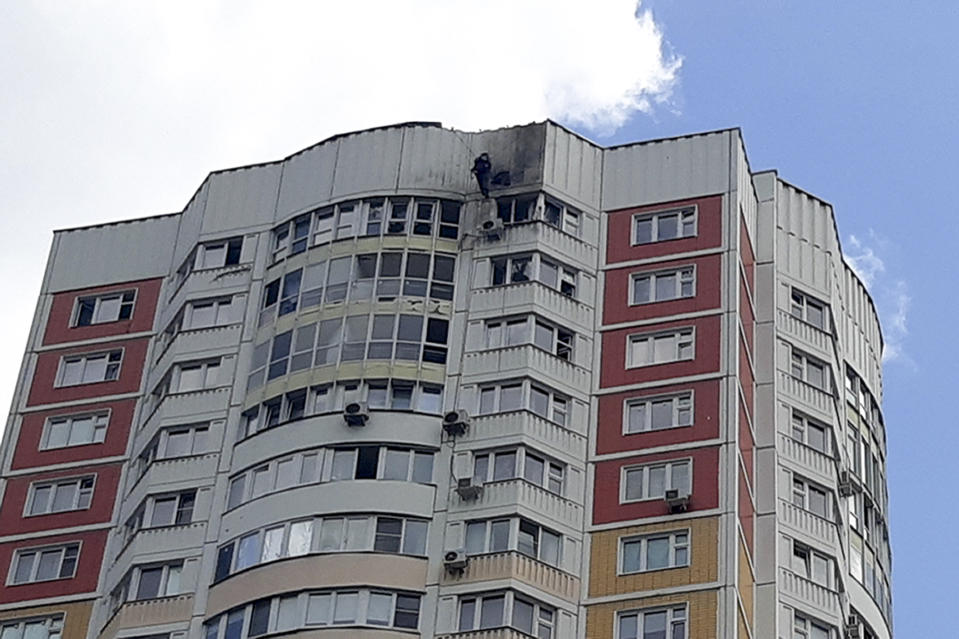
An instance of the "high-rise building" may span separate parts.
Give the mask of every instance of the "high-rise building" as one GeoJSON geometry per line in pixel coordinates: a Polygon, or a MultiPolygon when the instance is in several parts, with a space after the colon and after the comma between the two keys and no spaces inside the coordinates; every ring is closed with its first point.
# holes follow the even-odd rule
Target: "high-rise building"
{"type": "Polygon", "coordinates": [[[340,135],[278,161],[211,173],[180,213],[59,231],[55,235],[2,448],[0,524],[0,639],[244,639],[252,637],[514,639],[840,639],[892,637],[879,322],[867,289],[843,259],[831,205],[767,172],[751,171],[739,129],[602,148],[551,122],[470,134],[417,122],[340,135]]]}

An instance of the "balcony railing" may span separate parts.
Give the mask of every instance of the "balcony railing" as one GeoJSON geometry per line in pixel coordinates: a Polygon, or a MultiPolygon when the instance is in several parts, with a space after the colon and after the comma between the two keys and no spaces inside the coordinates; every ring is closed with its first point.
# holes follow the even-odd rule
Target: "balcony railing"
{"type": "Polygon", "coordinates": [[[465,569],[460,573],[445,572],[441,580],[443,584],[467,583],[508,579],[516,579],[544,591],[571,601],[576,601],[579,594],[579,581],[576,577],[535,559],[514,551],[471,556],[465,569]]]}
{"type": "Polygon", "coordinates": [[[788,335],[797,339],[805,346],[811,346],[823,354],[829,355],[833,354],[832,336],[827,332],[794,316],[785,310],[777,310],[778,328],[784,331],[788,335]]]}
{"type": "Polygon", "coordinates": [[[470,430],[466,437],[472,442],[478,442],[487,439],[501,440],[505,437],[521,435],[578,458],[585,458],[586,442],[585,424],[579,423],[562,426],[527,410],[518,410],[471,417],[470,430]],[[582,428],[582,433],[570,429],[574,425],[582,428]]]}
{"type": "Polygon", "coordinates": [[[840,597],[838,592],[796,574],[785,568],[780,568],[780,586],[784,594],[790,595],[796,599],[819,610],[827,612],[835,616],[839,615],[841,611],[840,597]]]}
{"type": "Polygon", "coordinates": [[[831,417],[836,414],[833,395],[802,380],[796,378],[787,372],[779,370],[779,386],[782,391],[808,406],[813,406],[822,414],[831,417]]]}
{"type": "Polygon", "coordinates": [[[457,496],[453,497],[450,504],[450,511],[479,516],[479,511],[489,508],[520,505],[528,508],[532,511],[575,528],[582,527],[583,507],[568,499],[550,492],[523,479],[517,479],[489,482],[483,485],[482,495],[473,500],[465,500],[457,496]]]}
{"type": "Polygon", "coordinates": [[[537,312],[547,317],[559,320],[566,324],[581,328],[584,332],[592,331],[593,319],[593,308],[537,281],[530,281],[521,283],[487,287],[472,290],[471,310],[475,312],[488,311],[504,314],[516,314],[524,312],[537,312]]]}
{"type": "Polygon", "coordinates": [[[496,373],[499,379],[507,377],[528,375],[531,371],[535,371],[547,381],[569,393],[587,394],[591,386],[591,377],[589,371],[533,345],[528,344],[467,353],[463,361],[463,376],[496,373]]]}
{"type": "Polygon", "coordinates": [[[186,594],[177,596],[137,601],[126,602],[119,608],[99,635],[100,639],[111,639],[124,629],[161,625],[179,622],[189,621],[193,611],[193,594],[186,594]]]}
{"type": "Polygon", "coordinates": [[[493,628],[495,629],[477,630],[437,635],[437,639],[531,639],[530,635],[511,628],[493,628]]]}
{"type": "Polygon", "coordinates": [[[780,516],[782,523],[791,528],[823,542],[835,548],[837,538],[837,527],[835,523],[797,506],[786,500],[780,500],[780,516]]]}
{"type": "Polygon", "coordinates": [[[810,474],[817,474],[819,478],[834,481],[836,477],[836,464],[833,458],[791,438],[780,433],[779,442],[779,450],[783,457],[799,466],[810,474]]]}

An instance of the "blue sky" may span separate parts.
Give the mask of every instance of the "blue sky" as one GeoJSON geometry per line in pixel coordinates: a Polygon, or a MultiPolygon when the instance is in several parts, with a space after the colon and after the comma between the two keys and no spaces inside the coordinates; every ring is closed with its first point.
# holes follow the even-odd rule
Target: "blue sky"
{"type": "Polygon", "coordinates": [[[959,253],[953,150],[959,142],[959,52],[959,5],[942,1],[909,3],[712,0],[646,0],[636,20],[634,0],[488,0],[482,4],[453,0],[258,3],[242,0],[52,3],[27,1],[0,5],[0,78],[6,91],[0,110],[0,270],[9,302],[0,321],[0,406],[9,403],[53,229],[180,210],[210,170],[279,158],[335,133],[406,120],[437,120],[462,129],[489,128],[551,117],[603,144],[742,126],[752,169],[777,168],[782,177],[834,204],[844,249],[869,277],[893,354],[885,366],[885,409],[889,450],[897,637],[954,636],[953,622],[940,612],[953,603],[959,560],[952,538],[959,516],[947,499],[959,437],[949,403],[959,352],[949,324],[957,312],[956,277],[949,261],[959,253]]]}

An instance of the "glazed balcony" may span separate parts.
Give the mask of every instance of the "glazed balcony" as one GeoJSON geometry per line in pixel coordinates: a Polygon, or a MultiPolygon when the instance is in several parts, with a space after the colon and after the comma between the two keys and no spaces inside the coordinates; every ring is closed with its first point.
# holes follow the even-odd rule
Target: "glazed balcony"
{"type": "Polygon", "coordinates": [[[801,344],[804,348],[815,351],[826,358],[831,357],[834,351],[831,334],[817,327],[794,316],[790,313],[782,309],[777,309],[777,328],[801,344]]]}
{"type": "Polygon", "coordinates": [[[593,308],[537,281],[529,281],[520,283],[473,289],[470,310],[476,313],[485,312],[498,315],[530,313],[537,313],[577,328],[584,333],[592,331],[593,323],[593,308]]]}
{"type": "Polygon", "coordinates": [[[780,568],[780,587],[783,594],[817,610],[827,613],[837,618],[841,613],[841,607],[840,596],[838,592],[807,579],[785,568],[780,568]]]}
{"type": "Polygon", "coordinates": [[[441,585],[472,583],[488,581],[516,580],[572,602],[577,600],[580,592],[580,584],[578,579],[572,575],[528,556],[514,551],[471,556],[465,569],[459,573],[445,571],[441,579],[441,585]]]}
{"type": "Polygon", "coordinates": [[[482,518],[486,511],[501,511],[505,507],[526,509],[530,512],[563,524],[578,531],[582,527],[583,507],[569,499],[548,491],[525,480],[517,478],[503,481],[488,482],[484,484],[482,494],[472,500],[466,500],[454,494],[451,498],[449,509],[450,513],[471,518],[482,518]]]}
{"type": "Polygon", "coordinates": [[[836,482],[836,463],[833,458],[813,448],[780,433],[778,449],[782,457],[802,470],[804,475],[808,475],[826,482],[836,482]]]}
{"type": "Polygon", "coordinates": [[[540,378],[568,394],[587,394],[591,386],[591,376],[589,371],[573,364],[531,344],[521,345],[466,353],[463,360],[462,369],[463,376],[496,374],[498,379],[510,377],[524,377],[534,373],[540,378]]]}

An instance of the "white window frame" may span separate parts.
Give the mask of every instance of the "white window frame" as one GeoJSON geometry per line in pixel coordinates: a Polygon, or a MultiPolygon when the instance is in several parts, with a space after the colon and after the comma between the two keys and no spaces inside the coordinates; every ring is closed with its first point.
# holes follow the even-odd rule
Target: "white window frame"
{"type": "Polygon", "coordinates": [[[146,564],[134,566],[130,572],[130,584],[126,601],[146,601],[176,596],[184,592],[183,575],[184,561],[179,560],[160,564],[146,564]],[[161,577],[158,587],[157,596],[143,597],[139,591],[142,585],[141,581],[143,573],[157,568],[161,569],[161,577]]]}
{"type": "Polygon", "coordinates": [[[181,362],[176,364],[170,378],[169,394],[175,394],[199,392],[216,388],[223,385],[219,379],[223,362],[222,358],[181,362]],[[200,368],[202,380],[200,387],[182,389],[184,370],[193,370],[200,368]]]}
{"type": "Polygon", "coordinates": [[[24,618],[6,619],[0,621],[0,637],[7,639],[32,639],[33,634],[27,635],[28,628],[32,634],[34,628],[42,627],[44,634],[40,639],[61,639],[64,627],[64,613],[44,616],[36,616],[24,618]]]}
{"type": "Polygon", "coordinates": [[[507,627],[526,633],[527,631],[514,625],[514,615],[515,603],[517,599],[532,607],[532,636],[542,639],[557,639],[556,622],[558,614],[557,609],[524,594],[511,590],[504,590],[463,594],[458,597],[456,605],[456,632],[461,633],[474,631],[507,627]],[[483,625],[482,615],[483,601],[503,598],[502,614],[499,620],[489,625],[483,625]],[[473,602],[472,619],[464,619],[464,606],[465,602],[473,602]]]}
{"type": "Polygon", "coordinates": [[[659,395],[632,397],[626,398],[623,402],[623,424],[622,431],[623,435],[630,435],[689,427],[693,426],[695,422],[695,394],[693,390],[689,390],[659,395]],[[672,422],[669,426],[654,428],[653,419],[653,405],[670,402],[671,406],[672,422]],[[632,409],[640,405],[644,405],[644,423],[641,428],[634,429],[631,420],[632,409]],[[684,423],[684,414],[688,414],[688,420],[684,423]]]}
{"type": "Polygon", "coordinates": [[[573,399],[545,385],[527,378],[517,380],[511,380],[497,384],[480,386],[477,390],[477,415],[492,415],[511,412],[526,411],[564,427],[568,424],[571,418],[570,412],[572,408],[573,399]],[[516,407],[502,408],[503,389],[511,389],[520,386],[520,404],[516,407]],[[534,410],[533,397],[534,390],[547,396],[546,415],[534,410]],[[483,404],[491,401],[493,405],[490,410],[483,404]]]}
{"type": "Polygon", "coordinates": [[[792,477],[792,496],[791,501],[794,505],[803,509],[826,520],[833,521],[833,512],[834,514],[831,492],[829,489],[794,473],[792,477]],[[811,509],[810,490],[823,495],[824,509],[824,513],[819,513],[811,509]]]}
{"type": "Polygon", "coordinates": [[[802,578],[828,589],[835,589],[835,559],[829,555],[819,552],[808,545],[791,539],[790,571],[802,578]]]}
{"type": "Polygon", "coordinates": [[[202,243],[197,246],[193,264],[193,271],[209,270],[233,266],[242,263],[242,253],[244,241],[243,236],[236,236],[202,243]],[[239,246],[239,253],[235,261],[229,261],[230,248],[235,249],[237,242],[239,246]],[[215,253],[221,249],[223,254],[221,258],[215,253]]]}
{"type": "Polygon", "coordinates": [[[579,272],[577,270],[538,252],[514,254],[493,256],[489,258],[489,269],[490,287],[508,286],[516,284],[525,284],[531,282],[537,282],[546,287],[570,298],[576,299],[579,272]],[[529,264],[525,279],[514,281],[514,263],[528,259],[529,264]],[[502,282],[496,282],[496,268],[494,264],[499,261],[503,261],[505,269],[502,282]],[[554,270],[556,281],[552,283],[547,275],[554,270]]]}
{"type": "Polygon", "coordinates": [[[10,586],[70,579],[75,578],[82,547],[81,541],[67,543],[23,548],[17,548],[12,554],[6,584],[10,586]],[[38,578],[42,553],[59,552],[57,576],[43,579],[38,578]],[[20,560],[23,556],[29,554],[34,555],[31,566],[30,575],[26,580],[19,581],[16,579],[20,560]],[[69,574],[63,575],[64,565],[67,560],[67,554],[72,549],[76,549],[72,561],[72,569],[69,574]]]}
{"type": "Polygon", "coordinates": [[[639,464],[626,465],[621,468],[620,495],[620,504],[660,500],[664,499],[664,494],[651,494],[649,490],[650,484],[650,472],[654,469],[664,468],[664,473],[663,490],[679,489],[682,495],[682,487],[673,487],[673,469],[684,464],[688,466],[687,473],[689,483],[687,496],[693,494],[694,484],[694,460],[690,457],[679,458],[639,464]],[[638,498],[628,498],[628,479],[631,473],[642,472],[642,496],[638,498]]]}
{"type": "Polygon", "coordinates": [[[125,348],[117,348],[106,351],[72,354],[61,356],[55,383],[55,387],[59,388],[117,381],[120,376],[125,348]],[[106,358],[102,379],[85,379],[90,361],[106,358]],[[83,361],[79,381],[67,382],[65,378],[68,364],[83,361]]]}
{"type": "Polygon", "coordinates": [[[832,378],[831,367],[829,363],[814,356],[808,354],[792,346],[790,357],[790,375],[795,378],[823,392],[832,394],[832,378]],[[817,368],[821,370],[822,380],[822,384],[817,384],[810,373],[810,368],[817,368]]]}
{"type": "Polygon", "coordinates": [[[531,450],[524,446],[514,448],[477,450],[472,453],[471,459],[472,477],[477,483],[481,484],[504,481],[523,480],[548,492],[562,496],[566,487],[567,471],[567,465],[537,451],[531,450]],[[514,454],[514,462],[512,476],[497,478],[495,474],[496,456],[514,454]],[[543,465],[542,479],[538,482],[534,481],[529,477],[530,473],[527,468],[527,458],[532,458],[543,465]],[[482,474],[477,466],[477,459],[485,459],[486,469],[482,474]]]}
{"type": "Polygon", "coordinates": [[[477,555],[496,553],[513,552],[527,556],[554,567],[560,567],[563,562],[563,556],[564,536],[559,532],[528,518],[522,517],[505,517],[465,521],[464,536],[464,545],[468,554],[477,555]],[[535,553],[531,554],[520,548],[520,535],[524,525],[535,528],[535,553]],[[507,537],[507,545],[503,548],[495,548],[491,547],[493,524],[506,524],[508,530],[507,537]],[[472,526],[475,531],[482,527],[482,549],[468,547],[469,537],[469,531],[472,526]],[[551,536],[555,555],[554,559],[544,555],[547,547],[543,540],[551,536]]]}
{"type": "Polygon", "coordinates": [[[619,538],[617,563],[618,569],[617,575],[625,575],[688,567],[691,565],[691,528],[680,529],[637,535],[624,536],[619,538]],[[668,542],[668,562],[666,566],[652,568],[648,568],[648,542],[664,539],[668,542]],[[640,559],[640,567],[635,570],[626,570],[626,545],[640,543],[639,555],[640,559]],[[684,554],[684,560],[677,557],[684,554]]]}
{"type": "Polygon", "coordinates": [[[28,491],[28,495],[24,505],[23,517],[30,517],[83,510],[89,509],[93,501],[96,486],[97,474],[92,474],[80,476],[59,478],[50,480],[43,480],[31,483],[28,491]],[[53,510],[55,494],[58,486],[66,486],[75,485],[71,507],[57,510],[53,510]],[[37,512],[33,512],[37,491],[43,489],[50,489],[44,510],[37,512]],[[86,482],[90,484],[88,488],[83,487],[86,482]]]}
{"type": "Polygon", "coordinates": [[[837,635],[833,632],[834,627],[829,624],[799,612],[793,609],[793,629],[792,639],[832,639],[837,635]],[[818,633],[812,631],[815,629],[819,631],[818,633]]]}
{"type": "Polygon", "coordinates": [[[39,450],[51,450],[86,445],[104,443],[112,412],[109,408],[104,410],[84,413],[56,415],[46,418],[39,446],[39,450]],[[92,437],[89,441],[76,441],[71,443],[74,433],[74,428],[77,424],[91,419],[92,437]],[[58,445],[51,445],[50,442],[53,429],[65,424],[66,430],[66,443],[58,445]]]}
{"type": "Polygon", "coordinates": [[[661,270],[630,273],[629,298],[629,304],[633,306],[651,304],[668,301],[693,298],[696,294],[696,288],[697,274],[695,265],[684,266],[661,270]],[[658,297],[659,280],[673,276],[676,281],[670,296],[658,297]],[[636,282],[643,279],[649,280],[648,287],[648,295],[646,299],[638,299],[636,293],[636,282]]]}
{"type": "Polygon", "coordinates": [[[78,296],[75,300],[74,307],[71,317],[71,327],[89,326],[120,321],[128,321],[132,319],[135,310],[137,297],[137,289],[121,290],[91,295],[78,296]],[[92,300],[93,308],[91,319],[88,323],[80,324],[81,305],[92,300]],[[103,306],[110,300],[118,299],[114,313],[112,311],[108,317],[100,317],[101,313],[108,312],[103,306]],[[128,308],[128,317],[122,318],[124,306],[128,308]]]}
{"type": "Polygon", "coordinates": [[[236,296],[193,300],[185,305],[178,332],[182,332],[224,326],[239,322],[237,316],[240,297],[236,296]],[[209,306],[213,308],[213,318],[211,322],[200,322],[196,316],[197,309],[209,306]]]}
{"type": "Polygon", "coordinates": [[[792,288],[790,296],[790,314],[801,321],[814,327],[822,331],[828,332],[830,320],[829,311],[829,305],[822,301],[796,288],[792,288]],[[811,308],[817,310],[822,322],[816,322],[814,313],[811,312],[811,308]]]}
{"type": "Polygon", "coordinates": [[[636,213],[631,218],[630,236],[632,246],[650,244],[694,237],[698,236],[698,206],[692,205],[652,212],[636,213]],[[660,226],[662,218],[668,217],[673,215],[677,215],[677,236],[660,239],[660,226]],[[640,241],[638,237],[638,223],[648,220],[651,222],[651,239],[647,241],[640,241]],[[688,233],[684,230],[687,226],[687,222],[692,230],[688,233]]]}
{"type": "Polygon", "coordinates": [[[615,636],[619,639],[643,639],[646,615],[666,613],[666,636],[671,639],[677,636],[676,631],[677,627],[682,628],[682,635],[684,639],[689,637],[689,617],[686,603],[678,606],[666,606],[644,609],[617,611],[615,621],[615,636]],[[636,616],[637,634],[633,637],[628,637],[621,632],[623,618],[636,616]]]}
{"type": "Polygon", "coordinates": [[[831,457],[833,448],[832,435],[832,431],[831,427],[820,421],[812,418],[797,410],[793,409],[791,417],[790,435],[793,440],[820,453],[831,457]],[[810,443],[809,430],[815,430],[822,431],[823,448],[819,448],[810,443]]]}
{"type": "Polygon", "coordinates": [[[695,327],[680,327],[680,328],[644,333],[631,334],[627,336],[625,368],[637,368],[684,361],[691,361],[695,359],[696,343],[696,332],[695,327]],[[671,338],[674,342],[670,348],[671,353],[669,359],[657,359],[656,352],[656,340],[671,338]],[[647,342],[645,349],[651,361],[633,362],[636,345],[640,342],[647,342]]]}

